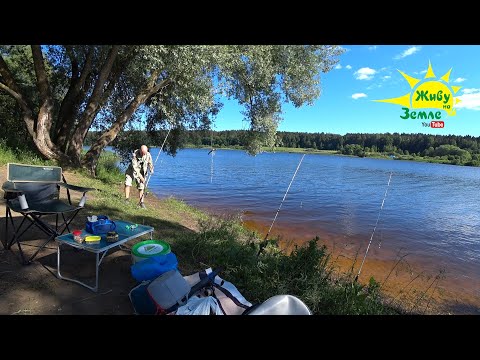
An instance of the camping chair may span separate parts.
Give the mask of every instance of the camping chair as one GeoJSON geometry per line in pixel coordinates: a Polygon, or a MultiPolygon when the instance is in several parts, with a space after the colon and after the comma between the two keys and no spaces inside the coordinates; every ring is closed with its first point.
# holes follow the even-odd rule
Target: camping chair
{"type": "Polygon", "coordinates": [[[41,249],[66,230],[70,233],[69,225],[78,213],[85,206],[87,192],[95,189],[76,186],[67,184],[61,167],[51,166],[42,166],[7,163],[7,180],[2,187],[6,201],[6,217],[5,236],[3,245],[5,249],[10,249],[13,244],[17,243],[23,265],[30,264],[41,249]],[[26,262],[25,257],[19,239],[34,225],[46,234],[48,238],[26,262]],[[77,206],[72,205],[70,190],[84,192],[77,206]],[[23,215],[20,225],[16,227],[12,214],[12,210],[23,215]],[[55,227],[46,222],[42,217],[46,215],[56,215],[55,227]],[[60,200],[60,187],[67,188],[68,203],[60,200]],[[13,237],[8,240],[8,224],[10,220],[13,230],[13,237]],[[59,216],[63,217],[63,223],[59,224],[59,216]]]}

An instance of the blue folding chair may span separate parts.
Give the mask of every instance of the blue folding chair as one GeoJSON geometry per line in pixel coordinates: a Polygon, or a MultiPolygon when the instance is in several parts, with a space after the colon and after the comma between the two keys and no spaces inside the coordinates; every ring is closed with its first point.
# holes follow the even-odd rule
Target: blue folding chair
{"type": "Polygon", "coordinates": [[[68,184],[63,176],[61,167],[53,166],[42,166],[7,163],[7,180],[2,187],[6,201],[6,217],[5,236],[2,242],[5,249],[10,249],[16,242],[20,253],[22,264],[30,264],[39,252],[51,241],[62,234],[66,229],[70,233],[69,225],[78,213],[85,206],[87,192],[96,189],[76,186],[68,184]],[[47,239],[27,261],[21,245],[20,239],[34,225],[47,235],[47,239]],[[84,193],[77,205],[72,205],[70,190],[84,193]],[[55,227],[46,222],[43,217],[49,215],[56,215],[55,227]],[[12,212],[20,213],[23,217],[19,226],[15,225],[12,212]],[[68,202],[60,200],[60,187],[66,188],[68,202]],[[9,221],[13,230],[13,236],[9,239],[8,234],[9,221]],[[59,225],[59,216],[64,220],[59,225]]]}

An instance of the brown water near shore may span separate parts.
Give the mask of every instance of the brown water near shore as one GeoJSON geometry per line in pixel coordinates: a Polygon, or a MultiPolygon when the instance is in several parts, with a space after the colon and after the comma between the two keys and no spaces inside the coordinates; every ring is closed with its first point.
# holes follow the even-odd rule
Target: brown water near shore
{"type": "MultiPolygon", "coordinates": [[[[371,277],[381,283],[381,288],[387,299],[387,303],[393,304],[413,313],[426,314],[475,314],[480,315],[480,297],[478,284],[472,288],[472,278],[451,275],[449,269],[442,268],[434,259],[417,257],[401,248],[396,248],[387,242],[382,243],[380,249],[377,242],[370,247],[359,277],[359,281],[364,284],[368,283],[371,277]]],[[[331,254],[331,265],[337,273],[349,274],[353,277],[357,275],[368,245],[369,239],[358,238],[339,235],[325,230],[313,232],[294,224],[282,224],[276,223],[270,234],[269,239],[279,238],[280,247],[288,253],[294,249],[295,245],[301,246],[317,236],[321,239],[319,244],[325,244],[331,254]]],[[[253,231],[258,231],[264,238],[271,224],[249,219],[243,221],[244,226],[253,231]]],[[[249,214],[250,218],[255,216],[249,214]]]]}

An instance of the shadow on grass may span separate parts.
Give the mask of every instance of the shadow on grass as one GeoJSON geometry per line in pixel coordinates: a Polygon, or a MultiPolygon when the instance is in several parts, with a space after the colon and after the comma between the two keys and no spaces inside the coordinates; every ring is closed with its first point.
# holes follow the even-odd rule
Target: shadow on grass
{"type": "MultiPolygon", "coordinates": [[[[46,249],[41,250],[32,264],[27,266],[21,266],[17,245],[13,245],[10,251],[2,249],[0,253],[0,292],[2,296],[0,300],[0,314],[132,314],[133,310],[128,296],[129,292],[137,283],[131,275],[132,258],[128,248],[146,237],[140,237],[124,244],[127,251],[115,247],[110,249],[100,265],[98,294],[78,284],[61,280],[56,277],[57,260],[56,241],[49,242],[46,249]]],[[[192,230],[177,223],[158,218],[142,209],[138,208],[138,214],[129,214],[115,207],[88,204],[84,210],[80,212],[72,222],[70,229],[85,228],[86,216],[92,214],[105,214],[113,220],[123,220],[154,227],[154,238],[158,238],[174,244],[175,239],[194,234],[192,230]]],[[[75,278],[94,286],[95,276],[95,254],[66,246],[62,246],[62,275],[75,278]]],[[[45,239],[45,234],[35,227],[31,227],[21,238],[22,248],[26,257],[30,256],[45,239]]],[[[16,227],[21,223],[22,215],[13,213],[16,227]]],[[[41,218],[54,227],[55,216],[41,218]]],[[[0,219],[1,229],[0,237],[4,238],[5,219],[0,219]]],[[[12,227],[9,226],[8,239],[12,236],[12,227]]],[[[175,252],[175,248],[172,244],[172,251],[175,252]]]]}
{"type": "Polygon", "coordinates": [[[127,214],[121,209],[114,207],[110,207],[103,205],[89,205],[87,209],[90,213],[106,215],[114,221],[119,220],[129,221],[130,222],[154,227],[154,236],[166,237],[173,241],[175,237],[196,233],[194,231],[178,223],[169,221],[155,217],[150,213],[145,213],[145,210],[138,208],[138,214],[130,215],[132,214],[127,214]]]}

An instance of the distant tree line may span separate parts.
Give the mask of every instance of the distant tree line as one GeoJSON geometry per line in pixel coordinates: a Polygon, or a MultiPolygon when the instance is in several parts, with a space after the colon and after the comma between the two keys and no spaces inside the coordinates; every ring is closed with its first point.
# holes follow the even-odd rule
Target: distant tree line
{"type": "MultiPolygon", "coordinates": [[[[392,133],[384,133],[376,134],[362,133],[341,135],[327,133],[277,132],[275,143],[275,147],[300,148],[322,150],[333,150],[345,155],[368,156],[378,153],[405,159],[413,159],[417,157],[427,157],[441,162],[461,165],[480,166],[480,137],[451,135],[443,135],[392,133]]],[[[213,131],[208,130],[177,131],[170,136],[163,151],[174,155],[177,149],[188,146],[199,147],[204,146],[242,148],[247,143],[248,131],[240,130],[213,131]]],[[[160,146],[165,138],[167,132],[163,130],[154,132],[136,131],[126,132],[125,136],[118,138],[112,145],[121,148],[131,148],[133,143],[124,139],[132,139],[155,146],[160,146]]],[[[95,132],[90,132],[87,137],[87,142],[95,139],[95,132]]]]}

